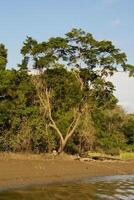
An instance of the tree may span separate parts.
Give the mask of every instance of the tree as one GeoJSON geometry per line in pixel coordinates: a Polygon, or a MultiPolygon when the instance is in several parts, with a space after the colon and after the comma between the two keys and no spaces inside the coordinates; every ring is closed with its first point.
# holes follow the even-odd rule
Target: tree
{"type": "Polygon", "coordinates": [[[100,149],[107,153],[112,154],[119,154],[119,150],[121,149],[125,149],[126,141],[126,140],[125,136],[122,130],[122,128],[126,119],[126,115],[122,108],[116,105],[114,109],[109,108],[105,109],[96,109],[96,112],[93,113],[93,118],[96,129],[96,136],[95,147],[96,149],[100,149]]]}
{"type": "Polygon", "coordinates": [[[0,70],[4,70],[6,66],[7,62],[7,50],[3,44],[0,44],[0,70]]]}
{"type": "Polygon", "coordinates": [[[126,117],[126,119],[122,127],[122,130],[127,140],[127,144],[130,145],[134,145],[134,115],[132,114],[128,114],[126,117]]]}
{"type": "MultiPolygon", "coordinates": [[[[118,69],[123,71],[128,69],[127,61],[125,53],[123,53],[113,45],[111,41],[98,41],[89,33],[87,33],[80,29],[74,29],[63,38],[61,37],[51,38],[46,42],[39,43],[30,37],[27,38],[21,51],[23,55],[22,67],[24,67],[27,71],[32,63],[32,69],[34,69],[39,73],[32,77],[33,82],[36,88],[37,95],[44,114],[44,117],[47,121],[47,128],[53,129],[60,139],[60,143],[58,151],[60,153],[64,150],[68,141],[76,131],[76,129],[79,125],[80,119],[85,110],[86,106],[91,104],[97,107],[105,107],[114,106],[117,101],[113,94],[114,88],[113,84],[106,80],[107,77],[113,75],[118,69]],[[65,96],[61,90],[66,90],[66,82],[71,79],[65,77],[67,73],[72,78],[73,82],[78,84],[73,84],[71,88],[76,88],[68,98],[69,102],[64,103],[62,101],[67,99],[69,92],[65,96]],[[62,77],[62,81],[57,85],[57,81],[52,78],[55,72],[60,74],[62,77]],[[64,124],[63,115],[65,115],[68,114],[68,119],[66,119],[66,125],[64,130],[62,130],[62,126],[59,122],[60,120],[64,124]],[[56,92],[57,92],[64,97],[59,100],[56,96],[56,92]],[[72,101],[74,93],[76,94],[78,101],[72,101]],[[66,109],[59,109],[59,105],[64,105],[66,109]],[[56,84],[57,88],[53,85],[56,84]],[[72,104],[69,104],[70,100],[72,104]],[[60,110],[60,116],[58,110],[60,110]],[[77,93],[79,87],[79,92],[77,93]]],[[[71,85],[73,83],[68,83],[67,87],[71,85]]],[[[92,109],[89,105],[90,113],[92,109]]]]}
{"type": "MultiPolygon", "coordinates": [[[[56,88],[53,88],[53,90],[50,90],[49,85],[47,82],[47,87],[43,84],[40,78],[41,77],[34,77],[33,80],[35,84],[38,98],[39,98],[41,107],[43,108],[44,114],[45,116],[48,120],[47,128],[51,128],[55,130],[55,131],[58,135],[60,139],[60,143],[58,151],[60,153],[63,151],[69,139],[73,134],[75,130],[79,123],[80,118],[84,108],[79,109],[81,108],[80,107],[83,102],[79,103],[78,104],[78,99],[76,104],[75,100],[73,102],[73,97],[70,98],[72,102],[67,102],[69,96],[68,91],[69,93],[69,89],[67,92],[67,96],[62,96],[62,92],[57,91],[58,83],[56,88]],[[53,101],[54,103],[56,100],[56,105],[53,105],[53,101]],[[59,93],[59,96],[57,96],[57,92],[59,93]],[[61,133],[60,128],[63,129],[61,133]],[[61,98],[60,99],[59,101],[57,97],[61,98]],[[59,115],[60,117],[57,116],[59,115]],[[62,118],[62,123],[61,121],[62,118]]],[[[76,98],[80,99],[79,94],[81,97],[81,95],[77,88],[78,93],[76,98]]],[[[65,79],[62,81],[66,81],[64,75],[63,79],[65,79]]],[[[75,86],[76,82],[74,79],[75,85],[74,83],[75,86]]],[[[50,81],[50,79],[47,80],[50,81]]],[[[69,86],[69,84],[66,85],[69,86]]],[[[74,94],[69,94],[72,95],[74,94]]]]}

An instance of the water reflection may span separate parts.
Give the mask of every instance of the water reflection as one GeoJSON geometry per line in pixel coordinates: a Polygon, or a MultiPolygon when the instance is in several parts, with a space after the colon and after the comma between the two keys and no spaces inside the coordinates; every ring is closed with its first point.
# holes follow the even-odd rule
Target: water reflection
{"type": "Polygon", "coordinates": [[[1,192],[0,195],[0,200],[64,200],[62,199],[69,200],[103,200],[134,200],[134,175],[131,175],[127,176],[126,175],[122,176],[102,177],[95,178],[91,180],[85,180],[76,184],[70,184],[50,185],[38,188],[30,189],[21,189],[15,191],[1,192]]]}

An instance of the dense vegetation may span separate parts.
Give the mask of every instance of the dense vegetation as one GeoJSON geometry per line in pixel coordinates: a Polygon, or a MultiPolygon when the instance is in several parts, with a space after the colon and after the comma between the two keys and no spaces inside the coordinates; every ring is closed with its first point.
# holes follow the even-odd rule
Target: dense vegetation
{"type": "Polygon", "coordinates": [[[108,81],[108,77],[112,75],[119,70],[125,71],[129,71],[131,76],[134,74],[134,70],[133,66],[127,64],[127,56],[114,46],[111,41],[97,41],[92,35],[81,30],[74,29],[63,37],[50,38],[48,41],[40,43],[30,37],[27,38],[21,50],[21,53],[23,57],[22,62],[17,68],[11,69],[6,69],[7,59],[7,51],[2,43],[0,46],[0,151],[11,151],[18,152],[22,151],[39,152],[51,152],[55,148],[59,153],[65,151],[69,153],[83,153],[89,150],[101,151],[112,154],[118,153],[122,149],[134,151],[134,115],[125,113],[121,107],[117,106],[117,100],[113,93],[115,89],[114,85],[108,81]]]}

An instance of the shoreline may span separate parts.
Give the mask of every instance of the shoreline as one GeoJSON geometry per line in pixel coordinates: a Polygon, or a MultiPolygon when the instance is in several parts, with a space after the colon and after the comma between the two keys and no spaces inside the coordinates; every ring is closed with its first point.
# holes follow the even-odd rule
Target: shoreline
{"type": "Polygon", "coordinates": [[[63,158],[49,159],[44,156],[34,155],[12,154],[0,154],[0,191],[11,189],[23,188],[39,186],[39,185],[58,184],[70,182],[75,182],[100,176],[106,176],[121,175],[134,174],[134,160],[130,161],[97,161],[83,162],[71,159],[73,157],[63,158]]]}

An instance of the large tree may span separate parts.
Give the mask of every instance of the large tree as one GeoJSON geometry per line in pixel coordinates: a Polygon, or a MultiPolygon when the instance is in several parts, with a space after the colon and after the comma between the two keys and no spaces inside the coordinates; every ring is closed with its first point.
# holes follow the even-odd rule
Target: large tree
{"type": "Polygon", "coordinates": [[[35,70],[35,75],[32,76],[32,80],[36,88],[36,92],[40,103],[40,107],[44,115],[46,126],[46,130],[51,129],[56,133],[60,140],[60,143],[58,151],[59,153],[63,151],[68,141],[75,132],[79,125],[81,117],[88,111],[90,113],[94,106],[101,108],[111,107],[116,104],[117,101],[113,94],[114,88],[113,84],[107,80],[107,77],[112,75],[119,70],[123,71],[133,67],[126,64],[127,60],[126,55],[113,45],[111,41],[104,41],[106,40],[98,41],[89,33],[87,33],[80,29],[74,29],[65,35],[65,37],[60,37],[50,38],[48,41],[40,43],[30,37],[27,38],[21,51],[23,58],[20,68],[24,70],[35,70]]]}

